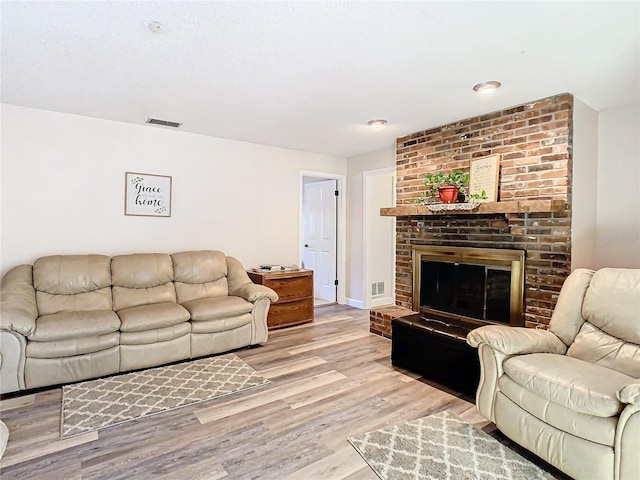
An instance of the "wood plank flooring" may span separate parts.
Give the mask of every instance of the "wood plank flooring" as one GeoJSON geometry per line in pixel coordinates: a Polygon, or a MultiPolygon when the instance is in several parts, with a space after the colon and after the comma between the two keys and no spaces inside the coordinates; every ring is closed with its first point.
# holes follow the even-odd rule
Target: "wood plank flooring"
{"type": "Polygon", "coordinates": [[[64,440],[59,439],[61,400],[61,387],[0,400],[0,414],[10,430],[9,444],[0,464],[1,479],[204,479],[377,480],[376,476],[346,440],[350,436],[446,410],[492,433],[494,427],[477,414],[472,401],[409,372],[394,369],[390,363],[390,341],[368,333],[368,311],[337,305],[317,307],[315,323],[271,332],[268,342],[261,347],[239,350],[236,354],[272,382],[268,385],[64,440]]]}

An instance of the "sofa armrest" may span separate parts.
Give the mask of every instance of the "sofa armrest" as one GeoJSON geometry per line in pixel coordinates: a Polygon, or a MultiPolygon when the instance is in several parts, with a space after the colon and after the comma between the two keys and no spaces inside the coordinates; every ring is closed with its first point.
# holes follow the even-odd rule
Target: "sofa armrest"
{"type": "Polygon", "coordinates": [[[267,297],[273,302],[278,301],[278,296],[275,291],[267,287],[261,285],[257,285],[252,282],[242,265],[238,260],[232,257],[226,257],[227,262],[229,293],[230,296],[239,296],[252,303],[261,298],[267,297]]]}
{"type": "Polygon", "coordinates": [[[628,383],[619,390],[617,392],[617,397],[621,402],[639,407],[640,407],[640,379],[636,379],[628,383]]]}
{"type": "Polygon", "coordinates": [[[492,348],[506,355],[514,355],[536,353],[542,353],[565,354],[567,347],[557,336],[546,330],[535,329],[520,327],[513,327],[492,325],[478,328],[469,333],[467,337],[467,343],[473,347],[477,347],[481,344],[487,344],[492,348]]]}
{"type": "Polygon", "coordinates": [[[268,287],[261,285],[253,284],[250,280],[249,283],[242,284],[228,294],[241,297],[250,302],[253,303],[261,298],[269,298],[272,303],[277,301],[279,297],[275,291],[268,287]]]}
{"type": "Polygon", "coordinates": [[[35,331],[35,322],[38,315],[35,292],[32,281],[32,265],[21,265],[10,270],[3,279],[0,294],[1,298],[0,303],[0,328],[21,334],[26,337],[35,331]]]}

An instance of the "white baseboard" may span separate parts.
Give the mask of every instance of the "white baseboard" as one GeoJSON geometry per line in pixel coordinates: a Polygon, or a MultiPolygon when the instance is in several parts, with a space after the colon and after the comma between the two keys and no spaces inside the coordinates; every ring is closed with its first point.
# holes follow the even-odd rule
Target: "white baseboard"
{"type": "MultiPolygon", "coordinates": [[[[382,306],[395,305],[395,301],[393,297],[381,297],[372,300],[372,304],[370,308],[374,308],[382,306]]],[[[360,309],[369,309],[365,305],[363,301],[350,298],[346,298],[346,304],[353,307],[360,309]]]]}
{"type": "Polygon", "coordinates": [[[347,305],[360,309],[364,309],[364,302],[359,300],[348,298],[347,299],[347,305]]]}
{"type": "Polygon", "coordinates": [[[391,297],[385,296],[387,297],[382,297],[373,299],[372,302],[372,308],[381,307],[379,306],[395,305],[395,301],[393,297],[391,297]]]}

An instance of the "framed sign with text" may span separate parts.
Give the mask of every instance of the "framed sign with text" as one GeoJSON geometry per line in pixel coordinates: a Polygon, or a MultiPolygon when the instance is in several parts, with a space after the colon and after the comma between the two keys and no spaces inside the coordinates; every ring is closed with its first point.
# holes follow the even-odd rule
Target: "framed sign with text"
{"type": "Polygon", "coordinates": [[[156,175],[132,172],[125,172],[125,215],[171,217],[171,203],[172,177],[168,176],[156,175]]]}
{"type": "Polygon", "coordinates": [[[498,182],[500,159],[500,155],[497,154],[472,160],[470,165],[469,188],[469,194],[483,196],[482,192],[485,192],[487,198],[479,199],[474,199],[474,201],[483,202],[496,202],[498,198],[498,182]]]}

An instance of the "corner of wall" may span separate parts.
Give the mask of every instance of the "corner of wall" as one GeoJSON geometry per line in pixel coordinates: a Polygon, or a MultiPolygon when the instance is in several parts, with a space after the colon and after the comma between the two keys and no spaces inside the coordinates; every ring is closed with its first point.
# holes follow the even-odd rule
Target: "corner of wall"
{"type": "Polygon", "coordinates": [[[571,270],[578,268],[594,268],[596,261],[598,174],[598,112],[574,97],[573,130],[572,207],[572,219],[571,242],[572,246],[571,265],[571,270]]]}

